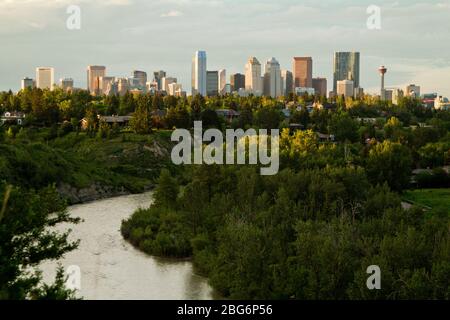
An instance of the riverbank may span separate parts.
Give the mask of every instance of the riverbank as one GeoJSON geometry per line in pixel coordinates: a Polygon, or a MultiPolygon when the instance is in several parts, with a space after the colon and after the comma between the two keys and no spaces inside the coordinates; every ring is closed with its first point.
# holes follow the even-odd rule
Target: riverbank
{"type": "MultiPolygon", "coordinates": [[[[196,273],[190,261],[183,261],[151,257],[139,251],[122,238],[119,230],[121,221],[129,217],[136,209],[150,206],[153,201],[153,192],[123,196],[67,207],[72,217],[80,217],[84,221],[77,225],[63,225],[58,227],[57,231],[63,232],[69,228],[73,230],[71,234],[71,239],[81,239],[79,248],[69,253],[60,261],[65,268],[75,265],[81,269],[81,287],[77,295],[89,300],[94,299],[119,300],[124,299],[139,300],[143,299],[156,300],[164,299],[179,300],[214,299],[214,294],[206,279],[196,273]]],[[[45,280],[52,281],[57,266],[56,262],[46,262],[41,267],[45,280]]]]}
{"type": "Polygon", "coordinates": [[[37,131],[31,136],[25,135],[0,145],[0,179],[24,188],[37,190],[54,184],[60,195],[70,204],[84,203],[101,199],[130,194],[136,194],[152,190],[162,168],[171,168],[170,153],[171,144],[170,135],[163,131],[145,135],[139,135],[132,133],[122,133],[104,140],[87,134],[74,132],[46,141],[45,128],[37,131]]]}

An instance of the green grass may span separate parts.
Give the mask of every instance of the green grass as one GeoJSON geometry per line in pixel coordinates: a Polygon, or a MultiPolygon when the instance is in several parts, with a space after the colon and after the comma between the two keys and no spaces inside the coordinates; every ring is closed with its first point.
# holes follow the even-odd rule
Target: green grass
{"type": "Polygon", "coordinates": [[[406,192],[404,196],[405,200],[409,201],[422,206],[430,207],[433,212],[442,211],[446,211],[450,214],[450,188],[445,189],[422,189],[410,191],[406,192]]]}

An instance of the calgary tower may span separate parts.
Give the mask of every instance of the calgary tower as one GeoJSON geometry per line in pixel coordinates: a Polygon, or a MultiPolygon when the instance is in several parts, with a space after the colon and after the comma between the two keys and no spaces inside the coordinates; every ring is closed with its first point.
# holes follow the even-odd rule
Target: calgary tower
{"type": "Polygon", "coordinates": [[[380,96],[382,101],[386,100],[385,99],[385,75],[387,71],[387,68],[384,66],[382,66],[378,69],[381,76],[381,94],[380,96]]]}

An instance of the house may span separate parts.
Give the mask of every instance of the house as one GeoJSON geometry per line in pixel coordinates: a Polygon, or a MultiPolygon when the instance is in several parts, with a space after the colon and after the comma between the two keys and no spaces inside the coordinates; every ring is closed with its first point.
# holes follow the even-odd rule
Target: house
{"type": "Polygon", "coordinates": [[[131,120],[132,118],[133,117],[129,115],[127,116],[119,116],[115,115],[109,116],[104,116],[98,115],[99,122],[104,122],[112,126],[112,125],[116,124],[120,126],[127,126],[131,120]]]}
{"type": "Polygon", "coordinates": [[[12,111],[8,111],[4,113],[0,120],[2,125],[6,123],[11,124],[22,125],[24,121],[26,116],[23,112],[12,111]]]}
{"type": "MultiPolygon", "coordinates": [[[[99,122],[104,122],[112,126],[116,124],[121,127],[123,127],[128,126],[130,121],[132,118],[132,116],[116,116],[118,115],[106,116],[98,115],[97,117],[99,122]]],[[[88,120],[84,117],[80,122],[81,128],[82,130],[86,130],[88,127],[88,120]]]]}
{"type": "Polygon", "coordinates": [[[318,136],[319,141],[323,142],[327,142],[329,141],[333,142],[335,141],[335,137],[334,135],[319,133],[317,133],[317,138],[318,136]]]}
{"type": "Polygon", "coordinates": [[[234,119],[239,117],[240,115],[240,113],[232,109],[217,109],[216,112],[218,116],[221,116],[228,120],[230,122],[232,122],[234,119]]]}

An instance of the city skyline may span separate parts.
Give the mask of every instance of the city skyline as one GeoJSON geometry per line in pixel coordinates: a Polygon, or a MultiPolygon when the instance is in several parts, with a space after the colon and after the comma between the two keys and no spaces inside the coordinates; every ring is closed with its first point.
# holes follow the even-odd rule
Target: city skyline
{"type": "Polygon", "coordinates": [[[4,45],[0,57],[0,90],[19,90],[22,77],[33,77],[35,67],[50,65],[55,68],[55,79],[70,77],[74,79],[76,87],[86,87],[85,66],[98,64],[108,66],[109,74],[129,76],[131,70],[144,70],[149,74],[155,70],[163,70],[177,77],[180,84],[189,91],[192,53],[201,48],[208,52],[208,70],[227,69],[227,74],[242,73],[248,56],[255,56],[262,62],[275,56],[282,68],[290,70],[293,56],[313,56],[313,77],[326,77],[331,89],[333,72],[333,51],[361,51],[361,85],[368,93],[379,93],[379,75],[377,70],[380,65],[386,65],[390,70],[386,78],[386,87],[402,87],[413,82],[422,85],[422,92],[435,92],[450,97],[450,59],[442,54],[450,44],[448,33],[449,20],[450,1],[378,1],[382,11],[382,30],[369,30],[366,26],[368,1],[323,1],[319,4],[308,1],[247,1],[241,4],[234,1],[174,0],[167,1],[115,0],[102,0],[91,3],[87,1],[59,1],[33,0],[29,1],[0,1],[0,24],[4,45]],[[82,11],[81,30],[70,31],[66,29],[66,9],[69,4],[79,4],[82,11]],[[269,13],[271,24],[267,24],[265,19],[269,13]],[[113,28],[107,21],[116,21],[113,28]],[[197,18],[202,11],[202,19],[197,18]]]}

